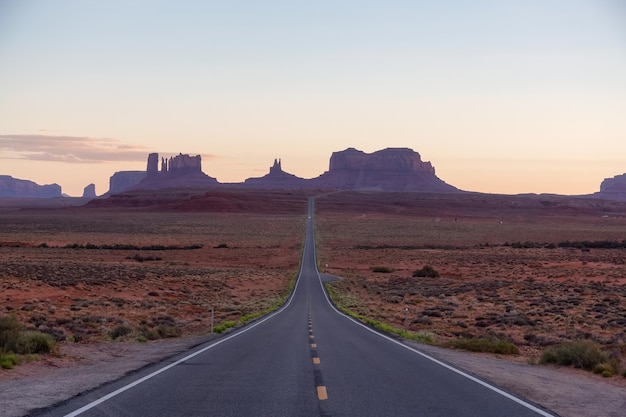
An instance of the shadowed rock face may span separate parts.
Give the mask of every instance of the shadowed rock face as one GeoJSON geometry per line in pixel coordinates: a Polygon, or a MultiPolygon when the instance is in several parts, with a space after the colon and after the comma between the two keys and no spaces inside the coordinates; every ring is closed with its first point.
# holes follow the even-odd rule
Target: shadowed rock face
{"type": "Polygon", "coordinates": [[[10,176],[0,175],[0,197],[40,198],[45,198],[62,197],[62,190],[60,186],[56,184],[44,185],[39,185],[32,181],[17,179],[10,176]]]}
{"type": "Polygon", "coordinates": [[[430,162],[423,162],[419,154],[408,148],[389,148],[369,154],[350,147],[344,151],[332,153],[329,171],[312,181],[320,188],[384,191],[448,192],[455,192],[460,191],[439,179],[435,174],[435,170],[430,162]]]}
{"type": "Polygon", "coordinates": [[[597,197],[609,199],[622,201],[626,201],[626,174],[621,174],[623,175],[618,175],[612,178],[607,178],[603,180],[600,186],[600,192],[595,194],[597,197]]]}
{"type": "Polygon", "coordinates": [[[345,151],[333,153],[330,160],[330,172],[343,170],[372,171],[395,171],[409,173],[424,173],[435,175],[435,171],[430,162],[422,162],[420,154],[408,148],[389,148],[369,154],[349,147],[345,151]]]}
{"type": "Polygon", "coordinates": [[[158,189],[176,187],[201,187],[217,185],[217,180],[207,175],[202,172],[201,159],[201,155],[192,156],[182,153],[176,156],[168,158],[161,158],[161,171],[158,170],[159,164],[159,154],[153,153],[148,156],[147,170],[144,174],[144,178],[134,185],[132,189],[158,189]]]}
{"type": "Polygon", "coordinates": [[[92,184],[87,185],[84,189],[82,197],[85,198],[96,198],[96,195],[95,184],[92,183],[92,184]]]}
{"type": "Polygon", "coordinates": [[[293,175],[282,170],[281,160],[275,159],[272,167],[270,167],[269,173],[262,177],[258,178],[250,178],[246,179],[243,185],[247,187],[256,188],[278,189],[279,188],[285,189],[286,188],[309,188],[308,180],[293,175]]]}
{"type": "Polygon", "coordinates": [[[133,187],[143,180],[147,175],[146,171],[120,171],[111,176],[110,179],[109,190],[108,194],[118,194],[127,190],[133,187]]]}

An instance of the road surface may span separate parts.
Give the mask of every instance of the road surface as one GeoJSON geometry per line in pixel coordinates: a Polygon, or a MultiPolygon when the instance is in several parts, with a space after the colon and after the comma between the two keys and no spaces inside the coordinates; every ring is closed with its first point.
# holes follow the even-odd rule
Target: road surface
{"type": "Polygon", "coordinates": [[[221,416],[286,416],[359,416],[429,416],[524,417],[548,416],[552,414],[472,377],[438,362],[394,340],[379,334],[339,313],[331,305],[324,291],[316,265],[312,207],[311,202],[300,274],[292,297],[281,310],[216,341],[75,398],[41,414],[45,416],[221,416]]]}

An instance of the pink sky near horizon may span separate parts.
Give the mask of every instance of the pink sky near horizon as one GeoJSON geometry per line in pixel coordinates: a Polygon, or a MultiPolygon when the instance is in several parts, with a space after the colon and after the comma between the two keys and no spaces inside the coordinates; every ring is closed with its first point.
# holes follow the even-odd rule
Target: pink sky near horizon
{"type": "Polygon", "coordinates": [[[602,180],[626,172],[626,4],[617,0],[569,0],[509,2],[447,0],[442,2],[403,1],[287,2],[222,2],[191,0],[173,2],[140,0],[96,2],[61,0],[53,4],[5,0],[0,6],[0,174],[42,183],[58,183],[66,194],[79,196],[86,185],[93,182],[99,195],[107,191],[109,178],[116,171],[145,169],[148,152],[203,154],[203,171],[221,182],[236,182],[266,174],[275,157],[282,159],[284,171],[308,179],[326,172],[331,153],[353,147],[369,153],[388,147],[410,147],[435,166],[438,177],[460,189],[501,194],[532,193],[589,194],[598,191],[602,180]]]}

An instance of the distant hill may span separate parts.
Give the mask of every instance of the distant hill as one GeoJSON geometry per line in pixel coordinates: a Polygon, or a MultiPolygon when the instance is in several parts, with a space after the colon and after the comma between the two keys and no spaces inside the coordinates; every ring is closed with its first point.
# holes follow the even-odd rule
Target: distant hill
{"type": "Polygon", "coordinates": [[[13,177],[5,175],[0,175],[0,198],[45,198],[62,197],[62,190],[60,186],[56,184],[43,185],[39,185],[32,181],[13,178],[13,177]]]}

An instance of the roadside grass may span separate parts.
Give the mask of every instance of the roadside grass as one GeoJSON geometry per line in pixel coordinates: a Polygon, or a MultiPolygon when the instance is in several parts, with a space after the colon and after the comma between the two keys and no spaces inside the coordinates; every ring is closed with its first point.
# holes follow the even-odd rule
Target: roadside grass
{"type": "Polygon", "coordinates": [[[405,339],[417,341],[425,344],[434,345],[436,344],[435,334],[424,332],[415,333],[413,332],[409,332],[391,325],[365,316],[357,313],[351,310],[346,305],[342,303],[342,298],[335,291],[331,283],[325,283],[324,286],[331,300],[340,311],[349,316],[371,327],[386,333],[405,339]]]}

